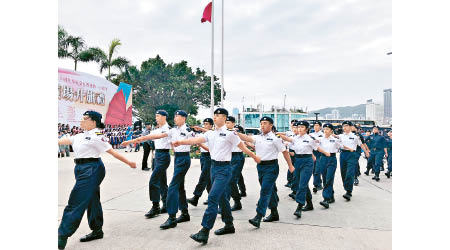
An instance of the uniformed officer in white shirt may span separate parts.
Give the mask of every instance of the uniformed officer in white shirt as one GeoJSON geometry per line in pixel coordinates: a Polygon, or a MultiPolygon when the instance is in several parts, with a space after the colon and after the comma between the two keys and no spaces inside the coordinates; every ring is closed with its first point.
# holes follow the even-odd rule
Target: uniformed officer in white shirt
{"type": "Polygon", "coordinates": [[[150,135],[143,136],[132,140],[123,142],[122,145],[126,146],[131,143],[142,142],[148,140],[154,140],[156,149],[154,162],[155,166],[149,181],[149,197],[153,207],[144,215],[148,218],[152,218],[162,213],[167,212],[166,204],[168,187],[167,184],[167,175],[166,171],[170,164],[171,159],[169,151],[171,148],[170,141],[166,134],[171,129],[167,122],[168,113],[164,110],[156,110],[155,118],[158,125],[157,129],[151,131],[150,135]],[[161,198],[163,202],[163,207],[160,209],[160,202],[161,198]]]}
{"type": "Polygon", "coordinates": [[[329,153],[329,156],[324,154],[321,157],[317,164],[317,165],[320,170],[324,185],[324,188],[322,194],[324,200],[320,202],[320,205],[324,206],[325,208],[329,208],[329,204],[334,202],[334,193],[333,186],[336,168],[337,168],[337,161],[336,154],[342,146],[342,143],[340,139],[333,136],[334,126],[329,123],[323,124],[324,136],[318,139],[319,143],[318,146],[322,148],[325,151],[329,153]]]}
{"type": "Polygon", "coordinates": [[[256,216],[248,222],[259,229],[261,220],[266,214],[267,207],[271,208],[271,214],[263,220],[266,222],[279,221],[279,216],[277,208],[278,204],[278,196],[276,192],[276,180],[279,174],[278,155],[279,152],[283,152],[283,155],[289,167],[290,172],[294,172],[294,166],[293,166],[290,158],[288,149],[281,139],[272,132],[273,124],[273,119],[269,117],[265,116],[260,119],[261,134],[253,136],[248,136],[241,133],[238,134],[241,140],[255,144],[255,154],[260,157],[261,161],[257,166],[258,176],[259,182],[261,186],[260,195],[256,210],[256,216]]]}
{"type": "MultiPolygon", "coordinates": [[[[245,157],[241,149],[235,146],[232,151],[231,165],[232,167],[232,178],[230,184],[230,188],[231,192],[230,194],[234,201],[234,205],[231,208],[232,211],[242,210],[241,198],[238,187],[238,183],[243,167],[245,163],[245,157]]],[[[235,118],[232,116],[228,116],[226,122],[226,128],[231,130],[235,130],[236,123],[235,122],[235,118]]]]}
{"type": "Polygon", "coordinates": [[[293,148],[295,152],[296,161],[295,162],[295,170],[294,174],[298,184],[296,188],[296,194],[295,199],[298,204],[296,211],[293,213],[300,219],[302,211],[308,211],[313,210],[312,197],[308,184],[313,172],[313,150],[317,150],[320,152],[327,153],[318,146],[314,138],[308,134],[309,124],[307,121],[299,121],[297,124],[298,135],[294,137],[288,137],[283,133],[278,133],[282,139],[293,143],[293,148]]]}
{"type": "Polygon", "coordinates": [[[225,227],[215,231],[216,236],[235,232],[230,205],[228,199],[226,198],[230,191],[230,184],[232,173],[232,169],[230,163],[232,154],[232,150],[236,145],[258,163],[261,161],[256,155],[245,147],[234,130],[230,130],[226,129],[225,122],[228,115],[228,110],[221,108],[217,108],[214,113],[214,118],[215,130],[207,132],[195,138],[173,142],[173,146],[198,144],[207,142],[212,160],[210,173],[211,177],[211,183],[212,187],[208,196],[208,206],[204,214],[202,221],[203,228],[196,234],[191,235],[191,238],[200,243],[207,243],[209,236],[209,232],[212,228],[216,219],[219,205],[222,209],[221,214],[222,220],[225,224],[225,227]]]}
{"type": "Polygon", "coordinates": [[[356,150],[358,145],[361,146],[361,142],[358,136],[351,132],[351,128],[352,124],[350,121],[343,121],[342,125],[344,133],[338,136],[342,140],[343,147],[342,151],[340,155],[340,168],[341,176],[346,193],[342,196],[348,201],[352,200],[351,199],[354,182],[355,170],[357,166],[357,161],[359,157],[356,150]]]}
{"type": "Polygon", "coordinates": [[[79,240],[83,242],[103,238],[103,233],[102,229],[103,223],[103,215],[100,200],[100,185],[105,175],[105,169],[99,154],[106,152],[128,165],[132,168],[136,168],[136,163],[128,160],[114,150],[113,150],[106,137],[101,133],[99,129],[103,129],[104,125],[101,121],[102,115],[95,111],[86,111],[83,116],[79,126],[85,131],[74,136],[62,138],[58,140],[58,145],[72,145],[74,151],[75,171],[76,182],[71,192],[68,203],[64,210],[63,215],[58,231],[58,249],[64,249],[67,242],[67,238],[74,234],[79,226],[86,209],[87,211],[89,228],[93,231],[90,233],[79,240]]]}
{"type": "MultiPolygon", "coordinates": [[[[322,154],[316,150],[314,150],[313,153],[316,159],[314,160],[313,173],[313,192],[315,193],[318,191],[323,189],[322,185],[322,181],[320,173],[320,170],[318,166],[318,163],[322,154]]],[[[309,134],[316,140],[320,140],[318,139],[323,138],[324,134],[322,131],[322,123],[319,121],[314,121],[313,124],[314,128],[314,132],[309,134]]]]}
{"type": "MultiPolygon", "coordinates": [[[[294,130],[296,130],[297,129],[296,124],[299,121],[295,119],[294,119],[292,120],[291,121],[291,126],[290,130],[286,132],[286,136],[288,137],[292,137],[296,135],[295,134],[294,130]]],[[[287,173],[287,184],[284,185],[287,187],[292,188],[293,181],[294,177],[294,173],[288,170],[287,173]]],[[[289,148],[289,152],[292,164],[293,166],[295,162],[295,152],[292,147],[292,143],[287,143],[289,148]]]]}
{"type": "MultiPolygon", "coordinates": [[[[194,196],[186,201],[191,205],[197,206],[199,199],[206,187],[207,192],[209,193],[211,186],[210,170],[211,164],[211,159],[207,143],[199,144],[201,153],[200,159],[201,169],[201,173],[197,184],[193,192],[194,196]]],[[[213,122],[212,118],[205,118],[203,121],[203,128],[194,127],[194,129],[206,132],[213,129],[213,122]]]]}

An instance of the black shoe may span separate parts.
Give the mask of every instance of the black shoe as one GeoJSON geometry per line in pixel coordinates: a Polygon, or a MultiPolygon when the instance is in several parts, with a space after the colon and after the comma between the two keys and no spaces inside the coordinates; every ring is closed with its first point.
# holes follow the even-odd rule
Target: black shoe
{"type": "Polygon", "coordinates": [[[302,211],[310,211],[314,209],[313,205],[311,204],[313,203],[307,203],[307,205],[302,208],[302,211]]]}
{"type": "Polygon", "coordinates": [[[189,199],[187,199],[187,202],[192,205],[195,206],[197,206],[199,197],[197,196],[195,196],[189,199]]]}
{"type": "Polygon", "coordinates": [[[380,181],[380,179],[377,175],[375,180],[378,182],[380,181]]]}
{"type": "Polygon", "coordinates": [[[67,237],[62,236],[58,236],[58,249],[65,249],[65,247],[67,243],[67,237]]]}
{"type": "Polygon", "coordinates": [[[272,210],[270,215],[262,220],[265,222],[268,222],[279,221],[279,216],[278,211],[274,210],[276,211],[272,210]]]}
{"type": "Polygon", "coordinates": [[[317,187],[313,187],[313,193],[317,193],[318,190],[317,187]]]}
{"type": "Polygon", "coordinates": [[[205,228],[202,228],[198,233],[190,235],[190,239],[191,238],[196,241],[200,243],[206,244],[208,240],[209,236],[209,230],[205,228]]]}
{"type": "Polygon", "coordinates": [[[321,205],[326,208],[328,209],[329,207],[329,202],[328,204],[327,200],[323,200],[325,201],[321,201],[320,204],[321,205]]]}
{"type": "Polygon", "coordinates": [[[142,168],[143,171],[149,171],[151,169],[147,167],[146,168],[142,168]]]}
{"type": "Polygon", "coordinates": [[[177,226],[177,219],[174,217],[170,217],[169,215],[169,218],[162,224],[160,226],[161,229],[166,229],[173,228],[177,226]]]}
{"type": "Polygon", "coordinates": [[[351,199],[351,195],[352,197],[351,193],[348,192],[342,196],[348,201],[352,200],[351,199]]]}
{"type": "Polygon", "coordinates": [[[256,227],[257,228],[261,227],[260,226],[261,221],[262,217],[258,215],[256,215],[253,219],[249,219],[249,223],[256,227]]]}
{"type": "Polygon", "coordinates": [[[164,203],[160,211],[161,214],[166,213],[167,213],[167,208],[165,204],[164,203]]]}
{"type": "Polygon", "coordinates": [[[390,176],[390,172],[386,172],[385,175],[388,177],[386,178],[390,178],[391,174],[390,176]]]}
{"type": "Polygon", "coordinates": [[[335,200],[333,196],[332,198],[328,199],[328,203],[330,204],[335,202],[335,200]]]}
{"type": "Polygon", "coordinates": [[[290,183],[287,183],[283,186],[288,187],[290,186],[290,183]]]}
{"type": "Polygon", "coordinates": [[[241,191],[243,192],[240,192],[240,197],[246,197],[247,196],[245,191],[241,191]]]}
{"type": "Polygon", "coordinates": [[[359,183],[359,182],[358,178],[355,178],[354,181],[354,185],[358,185],[359,183]]]}
{"type": "Polygon", "coordinates": [[[208,200],[207,200],[202,204],[207,205],[208,205],[208,200]]]}
{"type": "Polygon", "coordinates": [[[365,171],[364,174],[368,176],[369,176],[369,171],[365,171]]]}
{"type": "Polygon", "coordinates": [[[158,206],[153,206],[150,211],[145,214],[145,217],[149,218],[153,218],[160,214],[161,212],[160,207],[158,206]]]}
{"type": "Polygon", "coordinates": [[[295,215],[299,218],[301,218],[302,206],[303,206],[302,204],[298,204],[296,211],[294,212],[294,216],[295,215]]]}
{"type": "Polygon", "coordinates": [[[290,197],[295,200],[296,193],[294,192],[293,192],[289,194],[289,198],[290,197]]]}
{"type": "Polygon", "coordinates": [[[372,180],[376,180],[376,176],[374,176],[373,175],[372,180]]]}
{"type": "Polygon", "coordinates": [[[230,234],[235,233],[235,229],[233,224],[231,223],[229,224],[225,224],[225,226],[224,227],[219,229],[214,232],[214,234],[219,235],[230,234]]]}
{"type": "Polygon", "coordinates": [[[177,219],[176,217],[176,222],[179,223],[190,221],[190,215],[186,212],[187,213],[182,213],[177,219]]]}
{"type": "Polygon", "coordinates": [[[242,205],[241,205],[240,201],[235,201],[235,203],[233,207],[232,206],[231,211],[235,211],[240,210],[242,209],[242,205]]]}
{"type": "Polygon", "coordinates": [[[95,230],[81,238],[80,237],[80,242],[86,242],[94,240],[103,238],[104,234],[102,230],[101,229],[99,230],[95,230]]]}

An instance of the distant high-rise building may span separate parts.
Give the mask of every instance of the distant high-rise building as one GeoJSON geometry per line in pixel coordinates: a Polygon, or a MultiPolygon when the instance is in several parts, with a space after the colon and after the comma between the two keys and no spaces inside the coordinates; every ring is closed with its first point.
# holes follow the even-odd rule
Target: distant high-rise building
{"type": "Polygon", "coordinates": [[[325,119],[329,120],[330,119],[334,119],[333,116],[333,114],[325,114],[325,119]]]}
{"type": "Polygon", "coordinates": [[[384,115],[383,116],[384,110],[383,105],[376,103],[374,103],[372,99],[368,99],[366,103],[366,119],[368,120],[372,120],[379,124],[383,123],[383,119],[384,115]]]}
{"type": "Polygon", "coordinates": [[[382,92],[384,92],[384,118],[386,119],[392,118],[392,89],[390,88],[391,89],[386,89],[382,92]]]}
{"type": "Polygon", "coordinates": [[[339,110],[335,109],[333,110],[332,111],[333,119],[339,119],[340,118],[339,115],[339,110]]]}

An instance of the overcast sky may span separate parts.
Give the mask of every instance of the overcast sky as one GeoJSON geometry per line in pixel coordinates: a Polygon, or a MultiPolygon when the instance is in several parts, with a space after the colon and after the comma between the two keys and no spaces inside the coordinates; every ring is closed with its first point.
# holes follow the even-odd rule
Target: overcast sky
{"type": "MultiPolygon", "coordinates": [[[[267,109],[273,105],[283,107],[283,94],[287,94],[286,107],[308,107],[308,111],[321,108],[362,104],[372,98],[382,103],[383,90],[392,86],[392,56],[385,55],[392,50],[392,16],[391,1],[383,0],[226,0],[225,5],[225,69],[224,73],[226,96],[225,107],[230,110],[234,107],[242,108],[243,102],[247,106],[262,103],[267,109]]],[[[122,42],[118,55],[127,57],[133,65],[140,67],[141,62],[159,54],[168,63],[186,61],[193,70],[198,67],[211,73],[211,23],[200,23],[204,8],[210,0],[65,0],[60,2],[58,22],[72,35],[82,36],[88,45],[106,49],[113,38],[119,38],[122,42]]],[[[216,0],[215,51],[215,74],[220,77],[221,47],[220,27],[221,1],[216,0]]],[[[78,70],[99,76],[98,64],[93,63],[78,63],[78,70]]],[[[59,67],[73,69],[73,61],[59,59],[59,67]]],[[[209,109],[202,109],[198,117],[203,118],[209,114],[209,109]]]]}

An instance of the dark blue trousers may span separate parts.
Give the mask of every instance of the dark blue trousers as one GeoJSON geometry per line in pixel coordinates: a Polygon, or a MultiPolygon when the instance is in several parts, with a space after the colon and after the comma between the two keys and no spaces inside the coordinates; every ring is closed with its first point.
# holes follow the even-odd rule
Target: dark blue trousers
{"type": "Polygon", "coordinates": [[[308,185],[313,173],[313,161],[312,157],[308,157],[310,158],[296,158],[295,167],[295,177],[298,181],[298,186],[296,194],[296,202],[300,204],[305,205],[305,200],[309,202],[312,198],[312,197],[310,189],[308,185]]]}
{"type": "Polygon", "coordinates": [[[318,166],[319,161],[321,156],[323,154],[317,151],[313,151],[314,156],[316,157],[316,161],[314,161],[313,166],[313,183],[314,187],[317,187],[322,186],[322,181],[320,173],[320,169],[318,166]]]}
{"type": "Polygon", "coordinates": [[[388,171],[391,172],[392,172],[392,150],[388,150],[388,157],[387,161],[388,165],[388,171]]]}
{"type": "Polygon", "coordinates": [[[320,159],[319,163],[319,167],[321,171],[322,178],[324,182],[324,188],[322,194],[323,198],[326,199],[331,199],[334,195],[334,191],[333,187],[335,174],[337,166],[337,161],[336,156],[329,156],[331,157],[322,156],[320,159]]]}
{"type": "MultiPolygon", "coordinates": [[[[291,173],[288,169],[287,174],[287,178],[288,184],[292,183],[294,178],[294,172],[291,173]]],[[[290,155],[290,158],[293,165],[295,164],[295,157],[290,155]]],[[[290,149],[289,151],[290,153],[295,151],[290,149]]]]}
{"type": "Polygon", "coordinates": [[[260,193],[260,197],[258,201],[256,210],[257,214],[264,218],[267,208],[273,209],[277,208],[278,204],[278,197],[276,191],[276,180],[279,174],[279,167],[278,162],[270,165],[264,165],[258,164],[257,167],[259,181],[261,188],[260,193]]]}
{"type": "Polygon", "coordinates": [[[205,189],[206,188],[208,194],[211,188],[211,180],[210,176],[211,160],[210,156],[205,156],[203,153],[200,158],[201,170],[201,174],[199,178],[198,182],[193,193],[195,196],[200,197],[205,189]]]}
{"type": "Polygon", "coordinates": [[[340,155],[340,167],[341,177],[343,182],[344,188],[346,191],[351,193],[353,189],[354,179],[355,173],[355,169],[357,165],[357,152],[355,152],[343,151],[340,155]]]}
{"type": "Polygon", "coordinates": [[[168,188],[167,197],[167,211],[169,215],[175,215],[179,209],[181,211],[187,212],[188,206],[186,199],[186,194],[184,185],[185,181],[185,176],[190,167],[191,161],[190,157],[189,152],[186,154],[178,155],[178,153],[175,153],[174,166],[174,171],[172,179],[168,188]]]}
{"type": "Polygon", "coordinates": [[[211,161],[211,169],[210,173],[211,177],[211,182],[212,186],[208,196],[208,206],[204,214],[201,225],[208,229],[212,229],[214,225],[217,215],[219,204],[221,208],[221,215],[223,223],[231,223],[233,220],[231,209],[229,201],[230,189],[230,183],[232,175],[232,168],[230,164],[221,162],[211,161]]]}
{"type": "Polygon", "coordinates": [[[103,218],[102,207],[100,201],[100,186],[105,175],[105,169],[102,161],[100,159],[98,162],[94,162],[76,165],[74,170],[76,182],[70,194],[68,204],[64,210],[62,220],[58,229],[58,235],[61,236],[70,237],[76,231],[79,226],[86,209],[87,211],[88,224],[91,230],[98,230],[102,228],[103,224],[103,218]]]}
{"type": "Polygon", "coordinates": [[[361,175],[360,168],[359,160],[361,155],[361,150],[358,150],[356,151],[357,155],[357,160],[356,158],[357,164],[355,168],[355,178],[356,178],[361,175]]]}
{"type": "Polygon", "coordinates": [[[231,161],[232,171],[232,178],[230,183],[231,197],[236,201],[240,201],[241,197],[239,191],[238,184],[241,173],[245,162],[245,158],[243,154],[244,153],[233,153],[231,161]]]}
{"type": "Polygon", "coordinates": [[[382,150],[372,150],[370,154],[370,159],[371,157],[373,162],[374,160],[374,164],[373,166],[375,174],[379,174],[381,168],[383,164],[384,151],[382,150]]]}
{"type": "Polygon", "coordinates": [[[158,202],[162,199],[163,203],[166,203],[167,193],[168,188],[167,185],[167,175],[166,171],[170,164],[171,159],[169,152],[156,152],[154,159],[154,165],[155,167],[151,175],[149,183],[149,197],[152,202],[158,202]]]}

